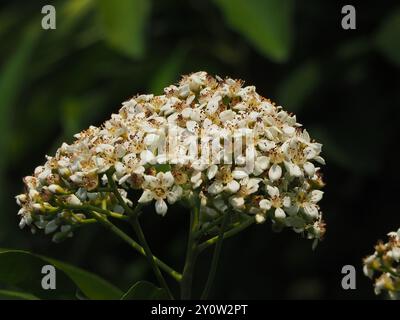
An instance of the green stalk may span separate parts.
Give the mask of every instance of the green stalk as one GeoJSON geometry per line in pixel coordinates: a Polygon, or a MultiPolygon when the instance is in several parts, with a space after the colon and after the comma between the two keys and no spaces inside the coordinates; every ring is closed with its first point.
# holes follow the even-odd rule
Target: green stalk
{"type": "MultiPolygon", "coordinates": [[[[249,218],[249,219],[243,222],[238,223],[234,224],[233,228],[223,234],[223,239],[225,239],[233,236],[242,231],[250,226],[254,223],[255,223],[255,218],[249,218]]],[[[205,241],[198,246],[198,251],[201,252],[210,246],[211,246],[218,242],[219,236],[215,236],[215,237],[209,239],[205,241]]]]}
{"type": "Polygon", "coordinates": [[[64,209],[73,210],[80,210],[84,212],[88,212],[95,211],[110,217],[122,220],[126,220],[130,219],[126,216],[118,213],[103,209],[99,207],[90,205],[71,205],[61,204],[60,207],[64,209]]]}
{"type": "Polygon", "coordinates": [[[133,210],[126,204],[118,190],[118,188],[115,182],[112,177],[112,173],[113,172],[109,171],[106,173],[108,181],[110,187],[120,204],[128,215],[129,216],[129,220],[146,254],[146,257],[160,285],[164,288],[171,299],[174,299],[173,295],[169,288],[167,283],[162,274],[158,266],[155,262],[155,259],[149,246],[147,242],[138,220],[138,213],[141,208],[141,204],[138,204],[133,210]]]}
{"type": "Polygon", "coordinates": [[[174,299],[173,295],[168,286],[168,285],[156,263],[155,258],[152,253],[150,248],[146,240],[143,232],[137,217],[135,217],[130,220],[132,226],[142,245],[146,254],[146,257],[153,270],[154,273],[157,279],[160,284],[166,291],[171,300],[175,300],[174,299]]]}
{"type": "Polygon", "coordinates": [[[215,278],[216,273],[219,259],[221,253],[222,245],[224,237],[224,233],[228,223],[229,219],[229,215],[225,213],[222,223],[218,237],[218,239],[214,251],[211,264],[211,268],[207,279],[205,287],[201,296],[201,300],[205,300],[208,296],[211,289],[212,284],[215,278]]]}
{"type": "Polygon", "coordinates": [[[210,231],[215,227],[221,223],[221,220],[222,222],[224,218],[224,214],[216,219],[210,222],[205,228],[200,229],[194,233],[196,238],[200,238],[202,236],[206,234],[210,231]]]}
{"type": "MultiPolygon", "coordinates": [[[[109,230],[115,234],[130,245],[134,249],[142,255],[146,257],[146,253],[143,247],[138,244],[138,243],[117,227],[105,218],[105,217],[94,211],[90,214],[102,225],[109,230]]],[[[166,264],[155,256],[153,256],[154,262],[164,271],[168,274],[174,279],[178,282],[180,282],[182,278],[182,275],[166,264]]]]}
{"type": "Polygon", "coordinates": [[[195,264],[198,254],[197,244],[196,242],[195,233],[198,229],[199,217],[199,205],[195,205],[193,209],[190,214],[190,222],[188,242],[185,261],[184,268],[182,275],[181,288],[181,299],[191,299],[191,292],[193,279],[193,275],[195,264]]]}

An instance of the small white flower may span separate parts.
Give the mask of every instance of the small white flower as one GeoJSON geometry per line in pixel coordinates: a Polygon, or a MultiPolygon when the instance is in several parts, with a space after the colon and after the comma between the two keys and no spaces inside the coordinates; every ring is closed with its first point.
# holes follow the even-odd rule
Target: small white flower
{"type": "Polygon", "coordinates": [[[144,191],[138,201],[140,203],[146,203],[152,201],[153,199],[156,200],[155,204],[155,208],[157,213],[164,216],[168,209],[165,200],[172,204],[179,200],[182,195],[182,188],[178,185],[174,185],[174,178],[171,172],[169,171],[165,173],[160,172],[155,176],[148,175],[144,176],[145,181],[143,182],[144,191]]]}
{"type": "Polygon", "coordinates": [[[82,203],[81,201],[76,195],[72,194],[70,195],[68,195],[65,200],[67,204],[74,205],[81,205],[82,203]]]}
{"type": "Polygon", "coordinates": [[[262,224],[260,223],[264,223],[266,219],[264,215],[260,214],[256,214],[255,218],[257,223],[262,224]]]}

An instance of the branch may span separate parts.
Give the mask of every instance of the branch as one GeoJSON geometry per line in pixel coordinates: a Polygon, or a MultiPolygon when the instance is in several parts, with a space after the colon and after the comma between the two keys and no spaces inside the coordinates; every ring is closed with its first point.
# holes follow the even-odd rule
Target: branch
{"type": "MultiPolygon", "coordinates": [[[[233,236],[242,231],[250,226],[254,223],[255,223],[255,218],[253,217],[243,222],[235,223],[231,229],[223,234],[223,239],[225,239],[233,236]]],[[[209,239],[200,244],[198,247],[199,252],[201,252],[210,246],[213,245],[218,242],[219,236],[215,236],[215,237],[209,239]]]]}

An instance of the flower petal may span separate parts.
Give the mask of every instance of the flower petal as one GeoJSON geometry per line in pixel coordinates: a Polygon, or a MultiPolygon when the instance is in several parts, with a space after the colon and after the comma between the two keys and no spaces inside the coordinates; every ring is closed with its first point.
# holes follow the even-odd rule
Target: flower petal
{"type": "Polygon", "coordinates": [[[264,211],[268,211],[271,207],[271,203],[268,199],[264,199],[259,202],[260,209],[262,209],[264,211]]]}
{"type": "Polygon", "coordinates": [[[307,203],[303,205],[303,209],[305,214],[309,217],[315,219],[316,217],[317,219],[319,214],[318,209],[316,205],[311,203],[307,203]]]}
{"type": "Polygon", "coordinates": [[[213,182],[208,188],[208,191],[209,193],[214,195],[222,192],[224,187],[222,183],[215,181],[217,182],[213,182]]]}
{"type": "Polygon", "coordinates": [[[274,186],[267,185],[267,190],[268,194],[272,197],[278,197],[280,193],[278,188],[276,187],[272,187],[274,186]]]}
{"type": "Polygon", "coordinates": [[[320,190],[313,190],[312,192],[311,190],[310,196],[310,200],[312,203],[316,203],[320,201],[322,199],[324,192],[320,190]]]}
{"type": "Polygon", "coordinates": [[[273,164],[269,170],[268,175],[270,180],[273,181],[279,180],[282,174],[282,168],[277,164],[273,164]]]}
{"type": "Polygon", "coordinates": [[[209,180],[213,179],[218,171],[218,166],[214,164],[210,166],[207,171],[207,176],[209,180]]]}
{"type": "Polygon", "coordinates": [[[169,171],[162,175],[161,181],[162,185],[168,188],[172,186],[174,183],[174,178],[171,172],[169,171]]]}
{"type": "Polygon", "coordinates": [[[304,170],[308,176],[312,177],[315,173],[315,168],[314,164],[310,162],[305,162],[303,166],[304,170]]]}
{"type": "Polygon", "coordinates": [[[248,177],[248,174],[242,169],[236,169],[232,172],[232,176],[233,178],[238,180],[248,177]]]}
{"type": "Polygon", "coordinates": [[[143,194],[141,196],[138,201],[140,203],[146,203],[151,201],[152,199],[153,201],[153,193],[149,190],[144,190],[143,194]]]}
{"type": "Polygon", "coordinates": [[[155,208],[157,213],[163,216],[165,216],[166,213],[168,209],[167,205],[163,199],[158,199],[155,203],[155,208]]]}
{"type": "Polygon", "coordinates": [[[229,192],[233,193],[237,192],[240,188],[240,184],[235,180],[230,181],[226,186],[226,188],[229,192]]]}
{"type": "Polygon", "coordinates": [[[281,208],[276,208],[275,211],[274,215],[276,219],[283,219],[287,216],[286,215],[283,209],[281,208]]]}

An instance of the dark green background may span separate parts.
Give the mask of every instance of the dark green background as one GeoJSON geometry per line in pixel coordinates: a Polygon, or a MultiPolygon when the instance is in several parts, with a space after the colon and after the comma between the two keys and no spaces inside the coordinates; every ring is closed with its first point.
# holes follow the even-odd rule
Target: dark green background
{"type": "MultiPolygon", "coordinates": [[[[372,251],[376,240],[400,226],[399,205],[399,131],[400,5],[394,1],[353,1],[357,11],[357,30],[342,30],[341,1],[240,0],[190,1],[102,0],[86,1],[2,1],[0,9],[0,176],[0,247],[22,248],[72,263],[101,275],[125,290],[139,279],[154,280],[143,258],[139,257],[118,239],[97,226],[90,226],[79,232],[75,237],[60,244],[51,243],[49,237],[32,235],[18,228],[17,209],[13,197],[22,191],[22,177],[31,174],[36,166],[45,161],[44,155],[53,153],[63,140],[71,143],[73,134],[93,123],[98,125],[119,109],[120,102],[137,93],[160,93],[164,86],[177,81],[181,74],[204,70],[214,74],[244,79],[246,83],[256,85],[258,92],[297,114],[299,120],[317,140],[324,144],[323,155],[328,162],[323,170],[327,184],[321,205],[328,225],[326,239],[312,252],[310,242],[289,230],[276,234],[271,231],[269,223],[253,227],[235,238],[226,241],[212,298],[286,298],[335,299],[374,298],[372,283],[361,273],[361,259],[372,251]],[[352,263],[357,269],[357,290],[344,291],[341,287],[341,267],[352,263]],[[57,30],[41,30],[41,9],[44,4],[53,4],[57,11],[57,30]]],[[[143,225],[154,252],[176,267],[182,266],[188,217],[183,208],[175,207],[163,219],[150,210],[143,215],[143,225]]],[[[199,263],[196,276],[199,286],[207,273],[210,255],[205,254],[199,263]]]]}

